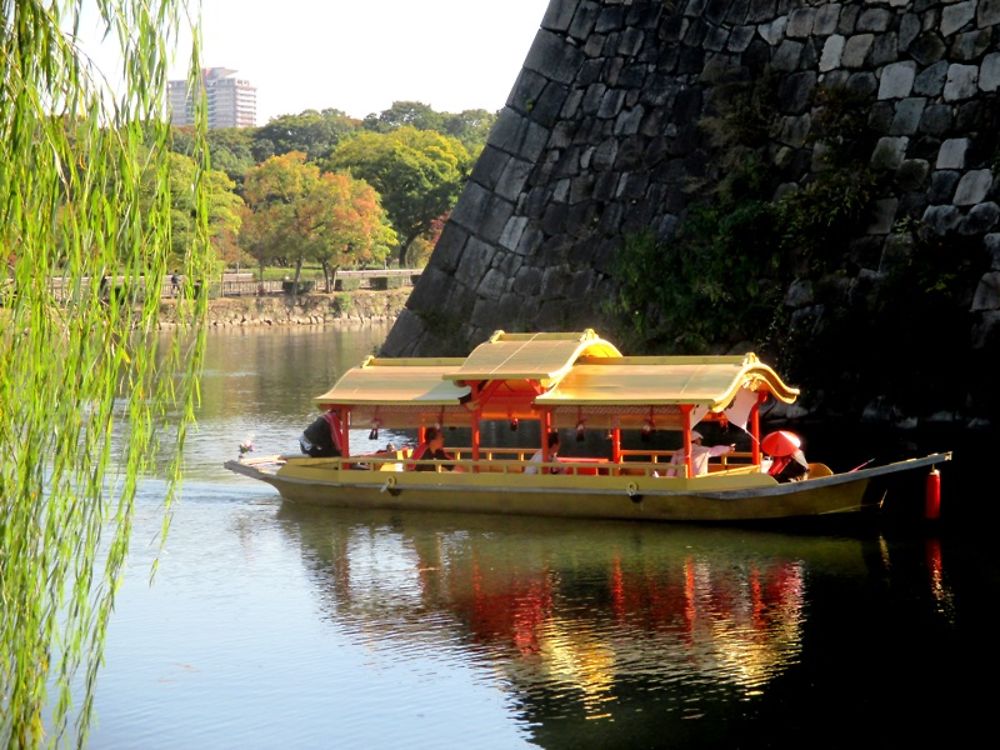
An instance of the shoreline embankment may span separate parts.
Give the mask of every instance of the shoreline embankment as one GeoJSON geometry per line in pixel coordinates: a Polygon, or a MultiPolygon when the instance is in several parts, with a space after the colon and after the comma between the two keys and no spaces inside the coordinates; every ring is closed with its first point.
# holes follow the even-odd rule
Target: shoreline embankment
{"type": "MultiPolygon", "coordinates": [[[[358,291],[327,294],[312,293],[300,295],[293,301],[290,295],[250,297],[223,297],[211,299],[208,304],[207,325],[213,328],[236,327],[270,327],[353,323],[358,324],[386,322],[394,321],[404,307],[411,289],[394,289],[383,291],[358,291]]],[[[167,299],[160,304],[160,326],[165,329],[177,324],[176,308],[173,300],[167,299]]]]}

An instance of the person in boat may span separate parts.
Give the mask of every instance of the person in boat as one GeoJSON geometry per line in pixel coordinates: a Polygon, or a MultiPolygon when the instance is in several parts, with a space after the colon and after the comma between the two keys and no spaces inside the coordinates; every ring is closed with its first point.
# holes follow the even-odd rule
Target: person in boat
{"type": "MultiPolygon", "coordinates": [[[[547,436],[548,456],[548,461],[556,461],[560,445],[559,432],[554,430],[549,432],[547,436]]],[[[524,470],[524,474],[538,474],[540,471],[540,464],[544,461],[543,452],[540,448],[532,456],[529,460],[529,465],[524,470]]],[[[555,474],[560,472],[559,468],[553,467],[545,469],[542,473],[550,473],[555,474]]]]}
{"type": "MultiPolygon", "coordinates": [[[[695,476],[706,475],[709,471],[709,458],[723,456],[735,451],[735,444],[710,446],[704,446],[702,433],[692,429],[691,436],[692,464],[695,476]]],[[[676,467],[685,465],[686,455],[683,446],[672,454],[671,465],[676,467]]],[[[675,468],[667,469],[667,476],[683,476],[683,470],[675,468]]]]}
{"type": "Polygon", "coordinates": [[[341,425],[339,417],[335,411],[331,410],[326,412],[310,424],[301,435],[299,440],[302,453],[311,457],[338,457],[342,455],[341,440],[341,425]]]}
{"type": "Polygon", "coordinates": [[[797,435],[783,429],[765,436],[761,442],[761,449],[768,457],[766,464],[766,471],[779,482],[789,482],[808,478],[809,464],[802,450],[802,439],[797,435]]]}
{"type": "Polygon", "coordinates": [[[768,473],[781,483],[801,480],[807,478],[809,473],[809,464],[801,448],[797,448],[794,452],[786,456],[778,456],[772,457],[768,473]]]}
{"type": "MultiPolygon", "coordinates": [[[[411,458],[415,460],[453,460],[454,456],[444,451],[444,436],[441,430],[435,427],[428,427],[425,432],[425,439],[415,450],[411,458]]],[[[414,466],[416,471],[435,471],[436,467],[431,464],[418,464],[414,466]]],[[[442,469],[449,471],[456,469],[453,464],[442,464],[442,469]]]]}

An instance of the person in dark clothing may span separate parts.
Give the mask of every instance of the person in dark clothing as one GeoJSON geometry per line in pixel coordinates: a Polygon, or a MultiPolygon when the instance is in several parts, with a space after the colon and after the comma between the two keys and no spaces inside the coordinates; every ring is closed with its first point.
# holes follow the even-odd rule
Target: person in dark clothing
{"type": "MultiPolygon", "coordinates": [[[[444,437],[440,430],[434,427],[426,428],[424,442],[415,450],[412,459],[417,460],[449,460],[455,458],[444,450],[444,437]]],[[[437,468],[431,464],[417,464],[414,468],[418,471],[433,471],[437,468]]],[[[450,471],[455,469],[454,465],[448,464],[443,464],[441,469],[450,471]]]]}
{"type": "Polygon", "coordinates": [[[337,457],[342,455],[341,444],[341,427],[339,418],[334,411],[328,411],[314,421],[305,429],[300,438],[300,446],[303,454],[313,457],[337,457]]]}

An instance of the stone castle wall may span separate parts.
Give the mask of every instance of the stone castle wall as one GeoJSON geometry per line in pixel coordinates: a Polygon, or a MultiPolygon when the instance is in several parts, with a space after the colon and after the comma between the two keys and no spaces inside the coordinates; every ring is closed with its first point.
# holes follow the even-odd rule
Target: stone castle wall
{"type": "MultiPolygon", "coordinates": [[[[691,182],[709,176],[711,145],[699,122],[717,112],[724,83],[775,74],[778,78],[776,124],[767,150],[786,190],[804,184],[817,167],[822,146],[810,139],[820,89],[840,86],[870,99],[869,123],[878,133],[870,164],[893,179],[877,201],[870,226],[858,227],[855,274],[878,274],[885,252],[892,252],[894,224],[906,217],[924,222],[934,232],[982,239],[981,277],[971,296],[972,330],[956,331],[975,347],[997,347],[1000,329],[1000,210],[995,177],[1000,79],[1000,0],[854,0],[846,3],[796,0],[552,0],[517,82],[425,271],[385,344],[385,354],[463,354],[496,330],[562,330],[600,325],[601,300],[613,292],[612,262],[624,236],[650,228],[663,238],[670,238],[691,201],[691,182]]],[[[788,305],[809,308],[812,296],[799,285],[787,297],[788,305]]]]}

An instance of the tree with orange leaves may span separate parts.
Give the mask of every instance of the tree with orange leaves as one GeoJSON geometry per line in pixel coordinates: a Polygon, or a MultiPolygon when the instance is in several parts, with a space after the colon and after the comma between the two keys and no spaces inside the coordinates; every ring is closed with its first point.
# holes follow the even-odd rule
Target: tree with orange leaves
{"type": "Polygon", "coordinates": [[[269,159],[248,171],[244,186],[245,199],[249,209],[240,232],[241,244],[256,258],[262,269],[270,261],[284,262],[294,267],[293,294],[297,294],[303,262],[318,261],[324,269],[328,292],[331,287],[331,273],[344,264],[381,262],[396,242],[396,236],[381,206],[379,195],[369,184],[344,173],[323,172],[300,152],[290,152],[269,159]]]}

